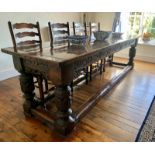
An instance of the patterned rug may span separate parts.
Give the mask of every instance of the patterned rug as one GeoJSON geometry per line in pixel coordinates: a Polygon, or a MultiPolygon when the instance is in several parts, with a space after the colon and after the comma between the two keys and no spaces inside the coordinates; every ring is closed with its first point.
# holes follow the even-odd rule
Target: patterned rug
{"type": "Polygon", "coordinates": [[[138,142],[155,142],[155,95],[154,97],[151,104],[149,109],[144,120],[142,125],[137,136],[135,141],[138,142]]]}

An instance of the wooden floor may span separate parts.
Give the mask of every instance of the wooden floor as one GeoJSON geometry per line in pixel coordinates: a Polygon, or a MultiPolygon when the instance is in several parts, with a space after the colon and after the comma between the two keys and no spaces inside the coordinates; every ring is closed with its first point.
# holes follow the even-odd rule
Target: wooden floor
{"type": "MultiPolygon", "coordinates": [[[[115,86],[113,90],[109,92],[109,94],[102,98],[98,103],[87,115],[76,127],[74,131],[67,137],[61,137],[56,134],[47,127],[36,120],[28,118],[24,118],[22,106],[23,100],[21,91],[19,86],[18,77],[13,78],[0,82],[0,141],[134,141],[148,109],[150,105],[152,99],[155,94],[155,64],[147,63],[136,61],[134,70],[129,73],[119,84],[115,86]]],[[[82,86],[81,89],[77,89],[74,91],[74,95],[73,110],[76,107],[81,105],[81,102],[88,100],[101,85],[103,81],[107,81],[111,78],[113,74],[117,74],[121,69],[111,68],[106,68],[106,72],[101,76],[103,77],[98,76],[88,85],[82,86]]],[[[116,59],[120,61],[126,61],[121,59],[116,59]]]]}

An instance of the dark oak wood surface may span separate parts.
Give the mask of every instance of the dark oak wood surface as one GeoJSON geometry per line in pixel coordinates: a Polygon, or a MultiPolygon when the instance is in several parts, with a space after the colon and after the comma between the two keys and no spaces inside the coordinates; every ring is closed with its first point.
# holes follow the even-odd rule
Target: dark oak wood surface
{"type": "Polygon", "coordinates": [[[135,38],[132,38],[128,39],[110,40],[105,42],[101,42],[97,41],[93,43],[87,42],[85,46],[72,46],[64,48],[58,49],[51,49],[49,43],[44,44],[42,49],[30,47],[20,48],[16,53],[12,47],[2,49],[2,52],[10,54],[15,56],[24,60],[23,63],[25,63],[26,68],[24,69],[29,71],[38,68],[39,71],[51,80],[56,84],[66,83],[71,81],[76,73],[76,70],[82,69],[82,68],[92,64],[94,62],[111,54],[119,51],[131,45],[135,44],[137,39],[135,38]],[[60,79],[60,75],[62,74],[66,74],[66,72],[64,73],[61,71],[67,71],[69,67],[71,72],[72,70],[72,73],[68,74],[67,78],[60,79]],[[52,74],[55,76],[50,76],[52,74]]]}
{"type": "Polygon", "coordinates": [[[14,51],[14,48],[11,47],[5,48],[2,49],[2,52],[7,53],[12,55],[16,55],[22,58],[28,59],[27,58],[27,57],[34,58],[42,60],[48,61],[51,63],[64,63],[67,61],[71,61],[77,59],[86,55],[97,53],[98,53],[101,49],[104,54],[105,52],[107,56],[108,55],[107,51],[112,50],[114,50],[111,52],[117,52],[122,49],[135,44],[135,40],[138,38],[128,38],[124,39],[112,40],[102,42],[98,41],[95,41],[91,43],[87,42],[85,46],[71,46],[67,48],[58,49],[51,49],[50,46],[49,42],[43,44],[43,48],[42,50],[31,49],[34,47],[32,46],[26,46],[22,48],[18,48],[17,52],[14,51]],[[33,52],[31,51],[33,50],[33,52]]]}
{"type": "Polygon", "coordinates": [[[27,45],[39,44],[41,49],[42,45],[42,40],[40,31],[40,27],[39,22],[36,22],[36,24],[30,23],[16,23],[12,24],[10,20],[8,23],[8,25],[11,36],[13,44],[13,45],[16,51],[16,48],[20,46],[27,45]],[[26,37],[30,37],[31,38],[26,38],[26,37]],[[20,32],[18,31],[16,30],[20,30],[20,32]]]}
{"type": "Polygon", "coordinates": [[[54,23],[48,22],[49,31],[50,37],[51,47],[54,48],[56,46],[69,46],[69,42],[68,37],[70,35],[69,22],[65,23],[54,23]]]}
{"type": "MultiPolygon", "coordinates": [[[[15,52],[17,52],[19,48],[20,49],[25,48],[29,50],[29,52],[32,51],[34,51],[34,48],[40,50],[42,49],[42,40],[40,31],[40,27],[39,22],[33,23],[16,23],[12,24],[10,20],[8,23],[8,25],[10,32],[14,49],[15,52]]],[[[48,94],[51,90],[52,89],[48,87],[48,83],[47,79],[40,74],[34,74],[33,79],[35,79],[34,81],[35,85],[39,90],[40,94],[36,97],[42,102],[44,102],[45,98],[49,95],[48,94]]],[[[18,63],[20,61],[19,59],[18,63]]],[[[16,64],[15,62],[14,64],[16,64]]],[[[16,66],[18,66],[17,64],[16,66]]]]}
{"type": "MultiPolygon", "coordinates": [[[[92,80],[92,74],[97,72],[98,71],[99,71],[101,75],[105,70],[105,66],[106,58],[102,59],[101,60],[96,62],[96,63],[90,65],[90,80],[92,80]]],[[[94,32],[99,31],[100,31],[100,22],[96,23],[89,22],[89,27],[90,37],[92,37],[94,32]]]]}
{"type": "Polygon", "coordinates": [[[53,125],[56,131],[63,135],[68,135],[73,129],[75,125],[98,101],[101,97],[105,95],[134,67],[134,58],[136,54],[136,48],[138,38],[127,38],[125,39],[114,40],[110,39],[109,41],[101,42],[97,41],[93,42],[88,41],[84,46],[71,46],[59,49],[50,48],[46,44],[40,51],[39,48],[30,46],[19,48],[15,52],[13,47],[2,49],[2,52],[7,53],[13,55],[13,59],[15,68],[21,73],[20,80],[21,89],[24,94],[25,100],[23,105],[25,116],[35,116],[45,123],[50,126],[53,125]],[[104,86],[89,100],[88,100],[80,110],[74,113],[73,114],[71,106],[72,102],[72,94],[70,85],[79,70],[90,65],[95,62],[104,58],[129,46],[131,46],[129,53],[129,60],[124,69],[121,73],[112,79],[109,83],[104,86]],[[38,104],[35,99],[34,86],[32,79],[34,75],[41,75],[52,81],[55,86],[56,85],[54,102],[58,110],[54,113],[50,112],[46,107],[46,104],[42,105],[38,104]],[[47,118],[46,113],[49,113],[50,117],[47,118]],[[42,112],[38,109],[41,106],[42,112]],[[51,120],[54,119],[54,121],[51,120]]]}
{"type": "MultiPolygon", "coordinates": [[[[142,123],[144,119],[153,97],[155,93],[155,64],[138,61],[135,61],[135,66],[133,70],[113,89],[104,97],[100,100],[96,106],[88,113],[86,117],[81,120],[70,135],[64,138],[58,135],[46,126],[39,121],[31,118],[24,117],[22,105],[21,103],[24,102],[23,95],[20,90],[20,86],[18,81],[18,77],[11,78],[0,82],[0,137],[0,141],[37,141],[48,141],[52,142],[57,141],[87,142],[94,141],[100,142],[115,141],[120,142],[134,141],[142,123]]],[[[119,73],[121,68],[106,66],[106,70],[104,74],[95,76],[91,82],[87,85],[82,85],[81,87],[74,90],[72,108],[73,106],[73,111],[84,102],[90,99],[93,94],[106,82],[112,78],[114,74],[119,73]]],[[[114,56],[114,61],[123,63],[127,62],[127,59],[119,59],[114,56]]]]}

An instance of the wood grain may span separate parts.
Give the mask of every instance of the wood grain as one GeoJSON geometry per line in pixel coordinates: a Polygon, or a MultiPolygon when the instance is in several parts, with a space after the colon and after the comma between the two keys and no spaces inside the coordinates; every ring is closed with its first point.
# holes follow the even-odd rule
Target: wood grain
{"type": "MultiPolygon", "coordinates": [[[[148,63],[136,61],[134,70],[128,74],[128,76],[122,81],[107,95],[102,98],[98,103],[87,115],[76,127],[74,131],[67,137],[61,137],[52,130],[38,121],[31,118],[25,118],[23,112],[22,105],[23,101],[22,94],[20,89],[19,82],[17,77],[6,80],[0,82],[0,117],[1,115],[0,124],[0,141],[134,141],[142,122],[149,107],[152,99],[155,93],[155,64],[148,63]]],[[[73,110],[82,103],[87,100],[106,82],[113,76],[113,74],[119,73],[120,69],[116,69],[115,67],[107,67],[106,72],[101,76],[97,76],[87,85],[82,85],[75,88],[73,96],[73,110]]],[[[117,59],[120,63],[127,62],[127,60],[123,59],[117,59]]]]}

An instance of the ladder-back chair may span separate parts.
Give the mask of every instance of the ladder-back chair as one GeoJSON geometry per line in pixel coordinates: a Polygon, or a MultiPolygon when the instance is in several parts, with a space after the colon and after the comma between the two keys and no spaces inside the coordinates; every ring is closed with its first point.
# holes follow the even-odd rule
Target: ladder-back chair
{"type": "MultiPolygon", "coordinates": [[[[105,59],[101,59],[101,60],[97,62],[90,65],[90,81],[92,79],[93,71],[96,72],[98,69],[101,75],[104,70],[105,72],[105,59]]],[[[89,28],[90,38],[93,34],[93,32],[100,31],[100,23],[99,22],[97,23],[89,22],[89,28]]]]}
{"type": "MultiPolygon", "coordinates": [[[[36,24],[30,23],[18,23],[12,24],[9,20],[8,24],[12,40],[14,48],[17,52],[18,48],[33,46],[38,46],[38,47],[41,51],[42,47],[42,42],[40,30],[39,22],[34,23],[36,24]]],[[[39,75],[34,75],[34,83],[35,87],[39,89],[39,97],[38,97],[42,102],[44,99],[44,94],[48,92],[48,85],[47,80],[43,77],[39,75]]]]}

